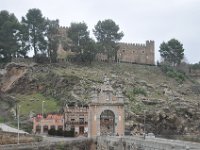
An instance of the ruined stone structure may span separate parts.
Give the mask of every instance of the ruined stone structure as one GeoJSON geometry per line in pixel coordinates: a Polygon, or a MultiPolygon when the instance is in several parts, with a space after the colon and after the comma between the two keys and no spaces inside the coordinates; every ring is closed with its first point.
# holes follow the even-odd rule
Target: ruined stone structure
{"type": "Polygon", "coordinates": [[[69,46],[71,42],[67,35],[67,32],[68,28],[66,27],[60,27],[59,30],[60,39],[57,51],[57,59],[59,62],[63,62],[67,61],[68,57],[71,56],[75,55],[76,54],[69,49],[67,50],[64,50],[63,43],[62,44],[63,40],[66,44],[67,42],[69,46]]]}
{"type": "Polygon", "coordinates": [[[111,87],[110,82],[108,78],[105,78],[104,83],[102,86],[98,87],[93,87],[91,98],[91,103],[89,104],[88,129],[88,136],[91,137],[102,135],[124,135],[124,104],[123,97],[121,91],[122,90],[113,91],[115,90],[111,87]]]}
{"type": "MultiPolygon", "coordinates": [[[[119,43],[119,49],[117,53],[118,62],[125,62],[130,63],[145,64],[154,65],[155,63],[154,51],[155,51],[154,45],[154,41],[146,41],[146,44],[139,44],[123,43],[119,43]]],[[[105,54],[99,53],[98,55],[97,53],[96,59],[99,61],[107,61],[107,56],[105,54]]],[[[113,59],[114,61],[114,58],[113,59]]]]}

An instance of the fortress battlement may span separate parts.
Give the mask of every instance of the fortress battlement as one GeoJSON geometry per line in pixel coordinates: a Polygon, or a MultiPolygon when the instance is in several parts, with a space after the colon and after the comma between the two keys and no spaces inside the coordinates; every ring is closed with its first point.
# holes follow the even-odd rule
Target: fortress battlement
{"type": "MultiPolygon", "coordinates": [[[[147,40],[146,43],[129,43],[123,42],[118,43],[119,47],[119,49],[117,53],[119,63],[120,62],[136,63],[141,64],[147,64],[154,65],[155,58],[154,57],[155,50],[154,49],[154,44],[155,44],[153,40],[147,40]]],[[[108,60],[107,59],[107,56],[105,54],[101,53],[102,54],[97,55],[97,60],[104,61],[108,60]]]]}

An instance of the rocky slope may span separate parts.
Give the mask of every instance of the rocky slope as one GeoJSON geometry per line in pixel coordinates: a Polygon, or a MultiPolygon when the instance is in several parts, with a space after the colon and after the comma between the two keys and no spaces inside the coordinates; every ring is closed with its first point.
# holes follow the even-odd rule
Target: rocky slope
{"type": "Polygon", "coordinates": [[[45,112],[55,112],[62,110],[62,106],[66,103],[71,104],[78,103],[82,105],[87,104],[90,99],[90,90],[93,85],[101,84],[105,75],[111,79],[113,88],[122,87],[123,92],[127,99],[128,103],[126,107],[126,129],[131,131],[134,134],[142,134],[145,127],[146,132],[151,132],[162,135],[183,134],[198,134],[200,131],[200,124],[199,95],[200,91],[199,84],[189,78],[181,83],[174,78],[168,77],[159,67],[151,66],[128,64],[94,63],[88,66],[68,64],[63,65],[59,64],[49,65],[42,65],[34,64],[30,65],[14,64],[9,64],[6,69],[7,71],[1,70],[0,78],[1,80],[0,103],[1,114],[7,114],[11,116],[16,102],[20,103],[23,106],[22,111],[23,119],[25,120],[34,114],[41,112],[41,102],[45,99],[45,112]]]}

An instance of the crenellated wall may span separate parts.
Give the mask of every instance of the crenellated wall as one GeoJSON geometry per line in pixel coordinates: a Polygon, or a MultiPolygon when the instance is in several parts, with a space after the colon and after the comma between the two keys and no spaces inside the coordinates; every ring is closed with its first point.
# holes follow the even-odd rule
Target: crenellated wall
{"type": "MultiPolygon", "coordinates": [[[[149,40],[151,41],[146,41],[146,43],[145,44],[133,43],[119,43],[119,49],[117,54],[118,60],[118,62],[137,63],[140,64],[145,64],[154,65],[155,63],[154,41],[149,40]]],[[[97,53],[96,59],[100,61],[107,61],[107,56],[105,54],[99,53],[98,55],[97,53]]],[[[114,61],[114,58],[113,59],[114,61]]]]}

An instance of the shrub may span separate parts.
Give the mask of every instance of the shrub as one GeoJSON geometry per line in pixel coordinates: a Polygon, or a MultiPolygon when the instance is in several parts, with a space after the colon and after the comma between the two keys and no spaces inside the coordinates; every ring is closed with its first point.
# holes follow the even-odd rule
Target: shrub
{"type": "Polygon", "coordinates": [[[38,55],[34,56],[35,62],[42,64],[49,63],[49,58],[44,54],[36,54],[38,55]]]}
{"type": "Polygon", "coordinates": [[[55,135],[56,134],[56,130],[53,128],[49,130],[48,129],[48,134],[51,135],[55,135]]]}
{"type": "Polygon", "coordinates": [[[160,66],[162,71],[162,72],[166,73],[167,76],[175,79],[177,82],[182,83],[184,80],[185,82],[186,77],[184,72],[178,70],[170,66],[166,65],[162,65],[160,66]]]}
{"type": "Polygon", "coordinates": [[[64,131],[63,133],[64,137],[74,137],[74,131],[72,130],[68,131],[64,131]]]}
{"type": "Polygon", "coordinates": [[[55,135],[58,136],[63,136],[63,130],[62,129],[58,129],[57,131],[56,129],[55,135]]]}
{"type": "Polygon", "coordinates": [[[140,94],[146,96],[147,96],[147,93],[145,89],[141,88],[134,88],[125,92],[124,93],[128,98],[130,101],[135,101],[135,99],[136,101],[135,96],[140,94]]]}
{"type": "Polygon", "coordinates": [[[134,88],[132,91],[134,95],[139,95],[140,94],[146,96],[147,96],[147,91],[146,93],[145,89],[141,88],[134,88]]]}

